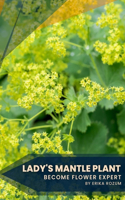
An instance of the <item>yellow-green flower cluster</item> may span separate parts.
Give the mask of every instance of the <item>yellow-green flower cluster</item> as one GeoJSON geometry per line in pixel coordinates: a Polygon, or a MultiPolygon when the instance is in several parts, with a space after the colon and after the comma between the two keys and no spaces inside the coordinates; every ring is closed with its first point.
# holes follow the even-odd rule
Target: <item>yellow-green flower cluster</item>
{"type": "Polygon", "coordinates": [[[62,25],[61,21],[60,23],[58,23],[54,24],[51,28],[48,29],[48,34],[50,34],[50,38],[49,36],[47,40],[46,39],[46,44],[47,48],[52,50],[55,57],[56,54],[59,57],[65,57],[66,55],[66,50],[64,42],[61,40],[66,37],[67,33],[66,31],[67,31],[62,25]]]}
{"type": "Polygon", "coordinates": [[[55,132],[54,131],[50,134],[47,134],[46,132],[40,133],[35,132],[32,137],[32,139],[34,143],[32,145],[32,151],[38,154],[41,153],[45,153],[45,152],[47,153],[52,152],[56,154],[70,154],[74,153],[71,151],[66,150],[68,151],[66,151],[64,150],[62,145],[62,141],[65,140],[69,141],[69,143],[73,142],[74,141],[72,136],[68,135],[67,134],[67,138],[65,135],[63,140],[61,137],[60,130],[59,130],[55,132]],[[50,138],[49,136],[50,135],[50,138]]]}
{"type": "Polygon", "coordinates": [[[83,107],[85,106],[85,102],[83,101],[78,101],[76,102],[72,102],[68,103],[67,108],[67,112],[65,116],[63,118],[63,122],[66,124],[74,120],[75,118],[78,114],[82,108],[83,107]]]}
{"type": "MultiPolygon", "coordinates": [[[[13,121],[14,120],[9,120],[6,122],[4,122],[5,118],[1,116],[0,119],[0,159],[0,170],[10,165],[16,161],[27,155],[29,152],[28,148],[25,146],[19,146],[20,141],[22,141],[22,139],[18,134],[18,133],[20,129],[19,122],[13,121]]],[[[28,195],[25,193],[19,190],[15,187],[1,179],[0,180],[0,199],[4,199],[8,200],[13,199],[18,199],[18,200],[22,198],[22,196],[26,199],[31,199],[36,197],[34,196],[28,195]],[[19,198],[16,198],[17,197],[19,198]]]]}
{"type": "Polygon", "coordinates": [[[64,117],[63,118],[63,122],[66,124],[70,122],[75,119],[76,116],[80,113],[81,109],[87,106],[92,107],[96,106],[98,102],[99,102],[104,99],[111,100],[114,102],[114,105],[122,104],[121,105],[125,102],[125,91],[123,87],[113,87],[105,88],[103,87],[99,84],[93,81],[92,81],[87,77],[81,81],[81,86],[84,88],[83,92],[84,96],[84,100],[83,97],[80,101],[79,97],[76,101],[72,102],[74,101],[69,102],[66,108],[67,108],[67,111],[64,117]]]}
{"type": "Polygon", "coordinates": [[[23,197],[27,200],[29,199],[33,199],[35,198],[36,200],[37,196],[35,195],[29,195],[19,190],[15,187],[10,184],[5,182],[6,181],[0,180],[0,199],[7,200],[13,199],[18,200],[22,199],[23,197]]]}
{"type": "Polygon", "coordinates": [[[125,91],[123,87],[114,87],[106,88],[106,89],[102,87],[97,83],[92,81],[87,77],[88,78],[84,78],[81,82],[82,87],[88,92],[88,97],[87,95],[86,103],[89,107],[93,107],[93,106],[97,105],[97,103],[103,99],[112,100],[114,101],[114,105],[121,104],[123,104],[125,101],[125,91]]]}
{"type": "Polygon", "coordinates": [[[125,154],[125,141],[124,137],[117,138],[111,137],[108,141],[108,145],[115,148],[118,152],[120,154],[125,154]]]}
{"type": "Polygon", "coordinates": [[[8,160],[8,156],[12,154],[13,154],[13,159],[15,156],[15,160],[18,156],[22,156],[27,154],[28,150],[25,146],[20,148],[20,150],[18,150],[20,141],[24,140],[18,134],[21,128],[18,122],[11,120],[7,120],[9,121],[4,122],[4,117],[1,116],[0,119],[0,151],[1,152],[0,157],[0,169],[2,169],[2,167],[11,164],[12,160],[8,160]]]}
{"type": "Polygon", "coordinates": [[[57,23],[52,25],[54,26],[52,26],[48,29],[48,33],[50,33],[53,37],[56,36],[54,37],[59,37],[63,39],[64,38],[66,37],[68,33],[67,32],[67,31],[68,30],[63,27],[63,23],[61,22],[57,23]]]}
{"type": "Polygon", "coordinates": [[[91,16],[87,14],[80,14],[80,15],[73,17],[70,19],[69,20],[68,28],[69,26],[69,33],[73,33],[76,34],[82,39],[86,41],[88,37],[88,26],[91,20],[91,16]]]}
{"type": "Polygon", "coordinates": [[[9,73],[10,79],[10,83],[8,86],[8,93],[12,98],[17,100],[18,105],[22,107],[30,110],[33,104],[46,108],[50,105],[54,107],[57,113],[62,112],[64,109],[60,99],[62,95],[62,88],[61,84],[58,83],[58,75],[57,73],[53,71],[51,73],[50,68],[52,64],[53,66],[53,63],[48,60],[47,61],[43,61],[43,63],[38,65],[38,64],[33,63],[25,66],[22,64],[16,64],[16,68],[15,66],[14,71],[9,73]],[[15,87],[15,82],[17,86],[14,91],[11,89],[15,87]],[[16,80],[18,82],[18,86],[16,82],[16,80]],[[17,77],[19,77],[18,81],[17,77]]]}
{"type": "Polygon", "coordinates": [[[16,134],[14,133],[17,133],[19,129],[18,122],[14,122],[10,121],[11,122],[7,122],[3,124],[0,124],[0,141],[1,145],[0,146],[1,155],[3,158],[6,154],[7,149],[8,150],[11,151],[12,149],[13,148],[18,146],[19,144],[19,140],[16,134]]]}
{"type": "Polygon", "coordinates": [[[120,31],[116,28],[113,29],[109,31],[110,35],[108,38],[108,41],[112,42],[109,45],[103,42],[103,43],[99,41],[96,41],[95,46],[94,44],[96,51],[98,51],[101,55],[102,53],[102,60],[104,64],[106,63],[110,65],[111,65],[116,62],[118,63],[120,62],[124,62],[125,58],[124,48],[125,44],[121,45],[116,41],[118,40],[120,36],[117,35],[120,35],[120,31]]]}
{"type": "Polygon", "coordinates": [[[49,49],[53,49],[53,53],[56,54],[58,53],[59,56],[64,56],[62,57],[66,56],[66,49],[64,44],[60,39],[59,37],[49,37],[47,41],[46,42],[47,45],[49,49]]]}
{"type": "MultiPolygon", "coordinates": [[[[15,27],[13,32],[13,36],[9,45],[7,52],[7,54],[9,53],[17,46],[30,34],[27,33],[30,33],[34,31],[42,22],[46,20],[46,16],[48,16],[47,18],[52,15],[52,10],[54,5],[54,11],[55,9],[56,5],[58,9],[59,4],[60,6],[63,4],[62,0],[61,1],[51,0],[49,6],[48,5],[46,1],[44,0],[41,2],[29,0],[23,1],[25,0],[21,0],[20,5],[22,4],[22,6],[20,8],[19,5],[16,0],[12,0],[11,3],[6,3],[5,1],[4,8],[2,14],[3,19],[12,27],[14,26],[15,19],[19,18],[18,19],[18,22],[15,27]],[[24,16],[24,20],[21,16],[19,15],[24,16]]],[[[29,48],[25,45],[23,49],[26,53],[26,49],[28,49],[29,48]]]]}
{"type": "MultiPolygon", "coordinates": [[[[63,71],[67,68],[67,64],[62,60],[62,56],[66,56],[66,50],[63,42],[61,39],[66,36],[65,29],[60,25],[62,24],[57,24],[53,26],[48,28],[48,27],[42,30],[37,30],[34,32],[28,37],[12,52],[5,58],[3,62],[0,70],[1,74],[5,74],[11,71],[12,72],[19,68],[19,64],[22,65],[27,66],[27,63],[30,64],[36,63],[35,64],[41,65],[46,58],[50,58],[48,59],[55,64],[50,66],[51,71],[56,71],[60,75],[58,79],[58,83],[61,83],[65,88],[67,85],[68,78],[65,72],[63,71]],[[47,41],[52,39],[52,43],[47,41]],[[55,40],[56,44],[53,43],[53,40],[55,40]],[[55,51],[52,49],[55,48],[55,51]],[[18,57],[15,55],[19,55],[18,57]]],[[[11,75],[13,74],[11,73],[10,72],[9,77],[12,77],[9,80],[12,84],[12,78],[13,80],[13,85],[14,87],[20,84],[21,84],[20,77],[14,80],[14,79],[11,75]]],[[[25,71],[25,66],[22,70],[22,72],[25,71]]],[[[20,92],[18,90],[17,96],[20,92]]]]}
{"type": "MultiPolygon", "coordinates": [[[[76,82],[79,83],[79,79],[75,79],[75,87],[76,91],[76,99],[66,97],[64,91],[68,89],[72,80],[69,80],[69,74],[65,70],[69,64],[64,63],[68,60],[66,56],[68,55],[67,44],[78,47],[83,47],[81,44],[87,43],[91,41],[89,30],[92,25],[91,16],[87,14],[81,14],[68,20],[64,23],[59,23],[41,30],[38,30],[34,32],[11,53],[4,61],[0,72],[4,74],[8,74],[8,81],[6,90],[0,88],[0,98],[5,92],[5,96],[8,96],[17,101],[17,105],[26,109],[31,109],[34,104],[44,108],[43,112],[51,107],[53,111],[50,115],[53,120],[52,125],[39,127],[41,129],[44,128],[50,128],[41,133],[35,132],[32,137],[33,142],[32,147],[32,151],[36,153],[48,153],[52,152],[56,154],[74,154],[70,149],[70,144],[75,140],[71,134],[73,126],[73,123],[77,115],[80,114],[81,109],[87,106],[91,107],[96,106],[98,102],[105,99],[114,101],[114,105],[125,103],[125,91],[123,87],[113,87],[105,88],[97,83],[92,81],[88,78],[84,78],[81,82],[81,88],[76,82]],[[65,135],[63,131],[67,128],[66,124],[71,122],[70,133],[65,135]],[[80,43],[76,44],[69,40],[74,38],[74,35],[78,35],[80,43]],[[68,142],[67,150],[64,149],[63,142],[68,142]],[[71,37],[64,38],[69,35],[71,37]],[[49,132],[51,128],[53,132],[49,132]],[[60,115],[61,111],[64,114],[60,115]],[[63,128],[65,129],[57,130],[63,128]]],[[[107,42],[96,41],[95,46],[96,50],[101,54],[103,63],[112,64],[116,62],[125,62],[125,50],[123,25],[121,21],[120,15],[122,11],[121,6],[113,3],[106,6],[106,14],[103,14],[98,20],[97,24],[102,28],[108,27],[107,42]]],[[[5,124],[1,118],[0,130],[1,132],[0,136],[1,144],[0,150],[1,152],[0,161],[0,169],[29,153],[27,147],[20,147],[19,143],[24,139],[19,136],[24,132],[30,130],[37,129],[37,127],[27,127],[34,116],[26,120],[26,124],[20,130],[20,123],[8,120],[5,124]],[[13,159],[10,158],[13,153],[13,159]]],[[[0,198],[4,199],[21,199],[21,194],[26,199],[31,198],[9,185],[1,181],[0,186],[1,191],[0,198]]],[[[75,200],[114,200],[119,199],[124,200],[125,197],[113,196],[100,196],[94,195],[90,198],[85,195],[80,195],[69,198],[75,200]]],[[[119,153],[124,153],[124,139],[122,138],[118,141],[113,140],[108,143],[117,148],[119,153]]],[[[38,6],[33,2],[31,10],[30,8],[32,0],[27,0],[24,4],[23,12],[28,12],[25,14],[31,14],[29,13],[38,6]]],[[[12,41],[14,45],[20,41],[22,30],[17,27],[14,32],[14,36],[12,41]]],[[[27,25],[26,30],[35,26],[36,25],[29,20],[29,25],[27,25]]],[[[55,6],[54,3],[59,5],[61,1],[54,0],[56,1],[51,1],[51,6],[55,6]]],[[[68,198],[63,196],[57,196],[57,200],[62,200],[68,198]]],[[[42,10],[46,10],[46,1],[43,1],[42,10]]],[[[93,3],[93,0],[83,2],[90,4],[93,3]]],[[[15,18],[17,13],[13,13],[15,18]]],[[[35,17],[39,16],[35,13],[34,13],[35,17]]],[[[13,5],[16,6],[16,1],[13,5]]],[[[42,13],[40,9],[38,11],[42,13]]],[[[28,24],[28,21],[24,22],[28,24]]],[[[10,10],[13,11],[12,7],[10,10]]]]}
{"type": "Polygon", "coordinates": [[[18,14],[18,10],[16,9],[15,9],[18,3],[16,0],[13,0],[12,3],[11,7],[10,4],[9,4],[5,2],[4,3],[4,8],[5,12],[2,12],[2,15],[5,21],[9,22],[9,24],[13,26],[13,22],[15,21],[15,16],[16,18],[18,14]]]}
{"type": "MultiPolygon", "coordinates": [[[[28,53],[31,45],[35,40],[36,37],[38,37],[38,33],[37,36],[34,31],[33,33],[28,36],[20,45],[20,47],[18,47],[20,50],[20,54],[24,55],[22,54],[27,53],[28,53]]],[[[16,32],[17,36],[18,36],[18,35],[16,32]]],[[[16,38],[15,36],[14,38],[16,38]]]]}
{"type": "MultiPolygon", "coordinates": [[[[58,195],[56,199],[57,200],[69,199],[72,200],[124,200],[125,198],[125,196],[123,195],[113,194],[113,192],[109,193],[111,194],[104,195],[100,195],[102,194],[98,192],[97,194],[97,191],[94,195],[94,192],[91,197],[87,196],[88,195],[80,194],[79,196],[79,194],[69,198],[68,196],[58,195]]],[[[54,200],[55,196],[51,196],[49,195],[52,200],[53,198],[54,200]]]]}
{"type": "Polygon", "coordinates": [[[97,23],[95,23],[101,27],[101,28],[108,27],[112,29],[112,28],[117,27],[118,23],[120,19],[120,15],[123,10],[121,5],[119,4],[111,3],[105,6],[106,14],[104,13],[103,12],[100,18],[99,16],[97,23]]]}
{"type": "Polygon", "coordinates": [[[112,3],[110,4],[105,6],[106,12],[106,14],[103,13],[101,17],[98,20],[96,24],[102,28],[107,27],[109,27],[107,39],[107,44],[106,42],[96,41],[94,45],[95,49],[102,55],[102,60],[104,64],[107,63],[108,65],[112,65],[112,64],[121,62],[125,63],[125,45],[121,40],[121,39],[124,40],[124,31],[122,30],[124,26],[122,25],[121,24],[121,19],[120,14],[121,14],[123,10],[121,5],[119,4],[112,3]]]}

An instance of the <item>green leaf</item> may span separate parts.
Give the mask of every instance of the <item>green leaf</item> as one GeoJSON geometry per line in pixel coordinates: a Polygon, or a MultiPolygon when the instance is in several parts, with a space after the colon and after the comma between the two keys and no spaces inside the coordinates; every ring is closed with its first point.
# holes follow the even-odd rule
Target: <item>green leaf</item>
{"type": "Polygon", "coordinates": [[[94,22],[88,21],[87,24],[88,27],[92,27],[94,24],[94,22]]]}
{"type": "Polygon", "coordinates": [[[89,44],[88,46],[85,46],[85,51],[88,56],[92,51],[94,47],[93,48],[93,44],[89,44]]]}
{"type": "Polygon", "coordinates": [[[90,107],[86,105],[86,109],[88,113],[93,113],[95,111],[97,106],[90,107]]]}
{"type": "Polygon", "coordinates": [[[120,133],[125,134],[125,109],[123,109],[118,115],[117,113],[117,118],[118,128],[120,132],[120,133]]]}
{"type": "Polygon", "coordinates": [[[69,90],[69,91],[67,95],[67,96],[70,100],[75,101],[77,100],[77,97],[75,91],[73,87],[72,86],[69,90]]]}
{"type": "Polygon", "coordinates": [[[67,99],[66,98],[63,102],[66,107],[70,102],[71,101],[67,99]]]}
{"type": "Polygon", "coordinates": [[[115,108],[114,107],[114,106],[113,102],[114,104],[113,100],[110,100],[104,99],[100,101],[99,104],[101,107],[101,108],[105,108],[106,110],[111,109],[115,108]]]}
{"type": "Polygon", "coordinates": [[[46,195],[41,195],[43,196],[39,196],[39,200],[48,200],[50,198],[46,195]]]}
{"type": "Polygon", "coordinates": [[[103,109],[99,106],[97,106],[96,110],[94,110],[96,111],[90,114],[90,118],[92,122],[99,122],[103,124],[107,127],[108,127],[109,135],[108,133],[108,138],[113,137],[115,137],[115,134],[118,132],[117,123],[116,115],[118,112],[116,108],[111,110],[112,109],[107,110],[103,108],[103,109]]]}
{"type": "Polygon", "coordinates": [[[107,145],[104,147],[105,154],[118,154],[117,149],[113,148],[115,147],[111,147],[107,145]]]}
{"type": "MultiPolygon", "coordinates": [[[[115,64],[108,66],[110,65],[104,64],[102,63],[101,58],[100,56],[96,57],[92,56],[94,57],[94,60],[96,64],[100,75],[103,81],[107,87],[113,86],[120,87],[122,86],[125,87],[125,81],[122,76],[125,71],[125,69],[123,65],[124,64],[119,63],[115,64]]],[[[95,70],[96,69],[90,68],[90,77],[92,81],[96,81],[97,83],[101,84],[101,83],[97,74],[95,70]]]]}
{"type": "Polygon", "coordinates": [[[105,149],[107,141],[107,137],[108,131],[106,127],[101,123],[95,122],[96,123],[92,123],[92,124],[88,129],[85,134],[81,134],[81,132],[77,131],[73,131],[72,134],[74,137],[75,141],[72,145],[72,150],[73,148],[74,153],[79,154],[103,154],[105,153],[105,149]]]}
{"type": "Polygon", "coordinates": [[[86,109],[83,109],[81,113],[76,117],[74,124],[74,129],[76,129],[81,132],[84,133],[87,129],[87,127],[91,125],[91,122],[88,114],[86,109]]]}

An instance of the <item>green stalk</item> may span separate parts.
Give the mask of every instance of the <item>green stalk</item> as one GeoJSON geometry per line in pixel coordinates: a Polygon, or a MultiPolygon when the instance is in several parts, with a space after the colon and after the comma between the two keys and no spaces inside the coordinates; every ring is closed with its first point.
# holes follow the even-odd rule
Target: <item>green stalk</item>
{"type": "Polygon", "coordinates": [[[52,125],[46,125],[42,126],[39,126],[26,129],[24,130],[27,131],[34,130],[34,129],[47,128],[52,127],[52,125]]]}
{"type": "Polygon", "coordinates": [[[91,67],[90,66],[86,64],[82,63],[82,64],[77,61],[73,60],[70,61],[70,62],[81,66],[87,68],[91,67]]]}
{"type": "Polygon", "coordinates": [[[73,101],[64,95],[61,96],[64,97],[64,98],[70,100],[68,101],[73,101]]]}
{"type": "Polygon", "coordinates": [[[25,119],[11,119],[3,117],[5,120],[12,121],[28,121],[25,119]]]}
{"type": "MultiPolygon", "coordinates": [[[[69,135],[71,135],[73,126],[74,120],[72,120],[70,130],[69,135]]],[[[68,142],[67,149],[69,152],[69,146],[70,144],[68,140],[68,142]]]]}
{"type": "Polygon", "coordinates": [[[24,130],[27,125],[28,125],[29,121],[27,121],[27,122],[18,134],[19,137],[20,135],[24,130]]]}
{"type": "Polygon", "coordinates": [[[57,125],[58,129],[63,123],[63,122],[64,121],[60,122],[61,123],[57,125]]]}
{"type": "Polygon", "coordinates": [[[58,124],[58,119],[51,113],[50,115],[58,124]]]}
{"type": "Polygon", "coordinates": [[[106,86],[99,72],[96,64],[91,54],[89,54],[89,56],[95,69],[97,75],[101,83],[105,88],[106,86]]]}
{"type": "Polygon", "coordinates": [[[64,43],[66,43],[70,45],[75,46],[79,48],[83,48],[83,46],[79,45],[78,44],[67,41],[64,41],[64,43]]]}
{"type": "Polygon", "coordinates": [[[20,107],[17,105],[10,105],[10,107],[20,107]]]}
{"type": "Polygon", "coordinates": [[[27,121],[29,121],[33,120],[35,118],[48,109],[46,108],[44,109],[32,117],[27,121]]]}

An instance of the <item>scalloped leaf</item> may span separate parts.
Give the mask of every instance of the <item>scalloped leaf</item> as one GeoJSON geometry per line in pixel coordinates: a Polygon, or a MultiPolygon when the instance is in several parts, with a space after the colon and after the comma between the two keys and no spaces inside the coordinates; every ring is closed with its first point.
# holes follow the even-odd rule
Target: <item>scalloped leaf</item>
{"type": "Polygon", "coordinates": [[[74,129],[76,129],[82,133],[84,133],[87,129],[87,127],[91,125],[91,121],[88,114],[86,109],[83,109],[80,114],[76,117],[74,124],[74,129]]]}
{"type": "Polygon", "coordinates": [[[115,108],[114,107],[114,106],[113,102],[114,104],[113,100],[110,100],[104,99],[100,101],[99,104],[101,107],[101,108],[105,108],[107,110],[115,108]]]}
{"type": "MultiPolygon", "coordinates": [[[[94,57],[94,60],[96,64],[101,77],[103,81],[107,87],[113,86],[120,87],[122,86],[125,87],[125,81],[122,76],[125,71],[125,69],[122,63],[119,63],[115,64],[108,66],[110,65],[104,64],[102,63],[101,58],[99,55],[98,57],[94,57]]],[[[97,75],[97,74],[94,68],[90,68],[90,76],[91,80],[95,81],[100,84],[101,84],[101,82],[97,75]]]]}
{"type": "Polygon", "coordinates": [[[123,109],[118,115],[117,113],[117,118],[118,128],[120,132],[120,133],[125,134],[125,109],[123,109]]]}
{"type": "Polygon", "coordinates": [[[75,91],[73,87],[71,87],[68,92],[67,96],[70,100],[75,101],[77,100],[77,97],[75,91]]]}
{"type": "Polygon", "coordinates": [[[87,154],[103,154],[108,150],[104,150],[106,149],[107,137],[108,131],[106,127],[101,123],[95,122],[96,123],[91,123],[93,124],[89,127],[88,128],[85,134],[81,134],[81,132],[77,131],[73,131],[72,135],[74,136],[75,141],[72,145],[72,150],[73,148],[74,153],[87,154]]]}

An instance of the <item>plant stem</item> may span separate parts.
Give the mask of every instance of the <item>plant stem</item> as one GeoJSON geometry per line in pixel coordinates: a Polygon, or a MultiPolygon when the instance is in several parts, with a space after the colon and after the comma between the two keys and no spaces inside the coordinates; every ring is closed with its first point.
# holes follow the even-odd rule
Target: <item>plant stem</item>
{"type": "Polygon", "coordinates": [[[46,111],[47,108],[44,109],[29,119],[28,121],[31,121],[32,120],[45,111],[46,111]]]}
{"type": "Polygon", "coordinates": [[[83,48],[83,46],[79,45],[78,44],[67,41],[64,41],[64,43],[66,43],[70,45],[75,46],[81,48],[83,48]]]}
{"type": "Polygon", "coordinates": [[[39,126],[26,129],[24,130],[27,131],[34,130],[34,129],[47,128],[52,127],[52,125],[47,125],[43,126],[39,126]]]}
{"type": "Polygon", "coordinates": [[[103,86],[106,87],[106,86],[98,70],[98,68],[91,54],[89,54],[89,56],[95,69],[95,70],[100,81],[103,86]]]}
{"type": "Polygon", "coordinates": [[[56,129],[55,129],[52,134],[50,138],[51,140],[56,132],[56,129]]]}
{"type": "Polygon", "coordinates": [[[51,113],[50,115],[58,124],[58,119],[51,113]]]}
{"type": "Polygon", "coordinates": [[[8,102],[7,103],[3,97],[1,97],[1,98],[6,105],[10,106],[8,102]]]}
{"type": "Polygon", "coordinates": [[[43,153],[47,150],[46,149],[45,147],[41,153],[41,154],[45,154],[43,153]]]}
{"type": "MultiPolygon", "coordinates": [[[[74,120],[72,120],[70,130],[69,135],[71,135],[73,126],[74,120]]],[[[69,147],[70,143],[68,140],[68,144],[67,149],[69,152],[69,147]]]]}
{"type": "Polygon", "coordinates": [[[68,101],[73,101],[64,95],[61,96],[64,97],[64,98],[70,100],[68,101]]]}
{"type": "Polygon", "coordinates": [[[87,68],[91,67],[89,65],[82,63],[82,64],[77,61],[73,60],[72,60],[69,62],[76,64],[77,64],[83,67],[87,68]]]}
{"type": "Polygon", "coordinates": [[[23,128],[21,130],[18,134],[19,137],[20,135],[24,130],[27,125],[28,125],[29,121],[27,121],[23,128]]]}
{"type": "Polygon", "coordinates": [[[17,105],[10,105],[10,107],[20,107],[17,105]]]}
{"type": "Polygon", "coordinates": [[[3,117],[5,120],[12,121],[28,121],[25,119],[11,119],[3,117]]]}
{"type": "Polygon", "coordinates": [[[52,138],[54,132],[55,134],[56,130],[56,129],[55,129],[52,131],[51,132],[48,136],[50,137],[51,136],[52,138]]]}
{"type": "Polygon", "coordinates": [[[57,125],[58,129],[63,123],[63,122],[64,121],[60,122],[61,123],[57,125]]]}
{"type": "MultiPolygon", "coordinates": [[[[39,115],[44,112],[47,108],[44,109],[29,119],[28,120],[28,122],[29,122],[39,115]]],[[[4,119],[8,120],[12,120],[17,121],[15,120],[20,121],[27,121],[27,120],[23,119],[9,119],[4,117],[4,119]]]]}
{"type": "Polygon", "coordinates": [[[0,76],[3,76],[8,74],[6,73],[2,73],[4,74],[0,74],[0,76]]]}

